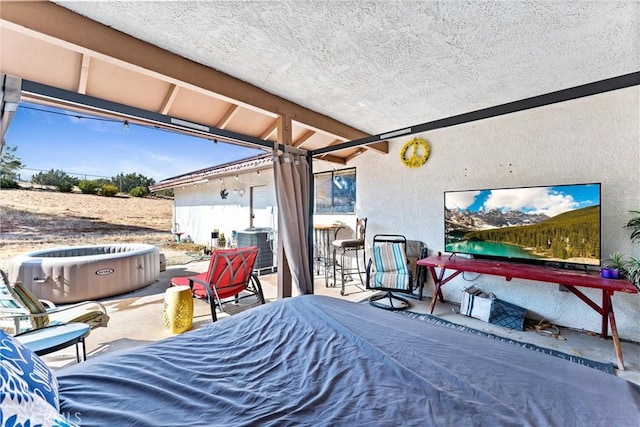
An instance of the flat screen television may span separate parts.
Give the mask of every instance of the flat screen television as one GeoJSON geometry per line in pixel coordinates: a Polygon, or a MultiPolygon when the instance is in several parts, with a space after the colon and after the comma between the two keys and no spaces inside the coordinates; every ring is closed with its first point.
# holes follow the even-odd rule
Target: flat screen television
{"type": "Polygon", "coordinates": [[[444,192],[445,252],[470,254],[477,258],[506,259],[515,261],[555,265],[568,268],[579,266],[600,266],[601,248],[601,216],[600,211],[601,183],[584,184],[450,191],[444,192]]]}

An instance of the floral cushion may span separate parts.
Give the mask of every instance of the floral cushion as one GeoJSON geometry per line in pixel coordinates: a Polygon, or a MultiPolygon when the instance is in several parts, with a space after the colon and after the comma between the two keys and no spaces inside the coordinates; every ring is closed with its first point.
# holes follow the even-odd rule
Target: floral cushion
{"type": "MultiPolygon", "coordinates": [[[[4,375],[10,371],[1,370],[0,385],[4,389],[0,395],[0,426],[31,427],[73,427],[77,425],[58,412],[47,402],[38,395],[23,395],[16,393],[4,393],[7,382],[16,384],[22,381],[20,377],[12,377],[13,373],[10,373],[8,378],[4,375]]],[[[80,417],[74,413],[73,419],[79,421],[80,417]]]]}
{"type": "MultiPolygon", "coordinates": [[[[0,402],[4,409],[5,405],[4,399],[21,404],[30,404],[34,399],[39,398],[47,402],[57,412],[59,408],[58,385],[57,379],[42,359],[11,336],[0,330],[0,402]]],[[[0,426],[7,423],[0,422],[0,426]]]]}

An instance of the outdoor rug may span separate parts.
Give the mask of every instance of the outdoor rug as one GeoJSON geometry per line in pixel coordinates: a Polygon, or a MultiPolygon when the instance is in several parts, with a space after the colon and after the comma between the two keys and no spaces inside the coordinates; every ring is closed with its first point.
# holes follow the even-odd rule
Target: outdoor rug
{"type": "Polygon", "coordinates": [[[429,322],[435,324],[471,333],[500,341],[505,342],[557,357],[611,374],[615,374],[614,368],[611,363],[607,363],[599,362],[551,349],[541,347],[531,344],[522,342],[477,330],[466,326],[456,324],[429,314],[417,313],[409,311],[398,311],[397,313],[413,318],[429,322]]]}

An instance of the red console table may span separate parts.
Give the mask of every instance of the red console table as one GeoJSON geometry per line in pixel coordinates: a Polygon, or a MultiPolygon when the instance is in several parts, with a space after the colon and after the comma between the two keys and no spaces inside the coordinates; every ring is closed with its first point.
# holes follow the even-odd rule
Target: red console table
{"type": "Polygon", "coordinates": [[[430,307],[432,313],[438,298],[444,303],[444,299],[441,289],[446,283],[463,272],[471,272],[505,277],[508,282],[514,278],[532,280],[545,283],[559,284],[564,286],[602,316],[601,337],[608,338],[609,323],[619,369],[624,370],[622,351],[619,340],[611,298],[615,292],[638,293],[638,289],[630,281],[618,279],[606,279],[595,273],[591,273],[574,270],[566,270],[534,265],[488,260],[451,256],[432,256],[418,261],[417,264],[428,268],[435,283],[435,288],[430,307]],[[602,305],[600,306],[575,287],[577,286],[602,290],[602,305]],[[446,270],[451,270],[451,274],[445,277],[446,270]],[[440,269],[439,273],[435,269],[440,269]]]}

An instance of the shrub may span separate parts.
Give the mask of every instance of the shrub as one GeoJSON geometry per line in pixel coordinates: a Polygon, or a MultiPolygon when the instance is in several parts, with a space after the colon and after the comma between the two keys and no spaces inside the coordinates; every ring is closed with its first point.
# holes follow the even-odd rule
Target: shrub
{"type": "Polygon", "coordinates": [[[83,194],[95,194],[98,187],[98,185],[95,181],[89,180],[83,180],[78,183],[79,190],[80,189],[83,194]]]}
{"type": "Polygon", "coordinates": [[[105,184],[101,187],[100,194],[107,197],[111,197],[115,196],[118,192],[119,191],[117,187],[109,184],[105,184]]]}
{"type": "Polygon", "coordinates": [[[18,188],[4,185],[8,184],[12,185],[18,178],[17,172],[25,166],[15,154],[17,147],[11,147],[7,144],[1,152],[0,159],[0,185],[4,188],[18,188]]]}
{"type": "Polygon", "coordinates": [[[72,186],[78,184],[79,180],[76,178],[70,176],[61,170],[56,170],[52,169],[47,172],[40,172],[32,177],[31,181],[36,184],[45,185],[56,186],[60,187],[69,183],[71,183],[72,186]]]}
{"type": "Polygon", "coordinates": [[[122,192],[129,193],[133,188],[141,186],[147,189],[151,185],[155,184],[155,180],[136,173],[132,173],[125,175],[121,173],[116,176],[111,178],[111,183],[119,186],[122,192]]]}
{"type": "Polygon", "coordinates": [[[140,186],[139,186],[132,188],[129,192],[129,194],[133,197],[143,197],[147,195],[148,191],[146,187],[140,186]]]}
{"type": "Polygon", "coordinates": [[[11,188],[15,189],[19,188],[19,184],[15,180],[4,178],[0,178],[0,188],[11,188]]]}
{"type": "Polygon", "coordinates": [[[63,193],[68,193],[72,192],[74,185],[74,183],[70,181],[62,181],[64,182],[60,182],[58,186],[58,190],[63,193]]]}

